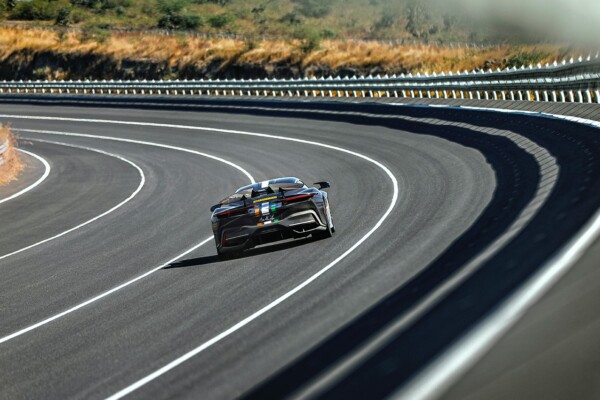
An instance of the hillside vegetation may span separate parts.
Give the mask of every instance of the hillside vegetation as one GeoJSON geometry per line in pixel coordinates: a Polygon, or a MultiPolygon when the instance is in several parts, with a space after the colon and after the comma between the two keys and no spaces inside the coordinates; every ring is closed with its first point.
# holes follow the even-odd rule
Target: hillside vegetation
{"type": "Polygon", "coordinates": [[[459,15],[431,5],[433,0],[100,0],[34,0],[30,1],[0,0],[0,17],[4,20],[0,28],[0,79],[108,79],[281,78],[340,75],[398,74],[412,72],[492,69],[549,62],[562,58],[579,55],[575,49],[542,44],[518,44],[505,40],[492,45],[482,42],[500,40],[494,34],[459,15]]]}
{"type": "Polygon", "coordinates": [[[85,29],[157,29],[186,30],[211,34],[235,34],[251,37],[272,36],[276,37],[334,39],[364,38],[375,39],[383,38],[470,42],[497,40],[496,33],[491,32],[459,13],[450,11],[427,0],[107,0],[34,0],[23,2],[12,0],[1,0],[0,16],[7,21],[34,21],[39,24],[81,27],[85,29]]]}
{"type": "Polygon", "coordinates": [[[112,34],[106,37],[85,33],[7,28],[0,28],[0,79],[146,79],[253,78],[282,78],[338,75],[343,76],[379,74],[391,74],[500,68],[549,62],[575,54],[573,49],[562,49],[552,46],[506,46],[483,48],[440,48],[428,45],[392,45],[383,43],[324,40],[316,48],[308,48],[305,41],[298,39],[279,39],[254,42],[236,39],[207,39],[182,35],[166,35],[144,33],[112,34]]]}

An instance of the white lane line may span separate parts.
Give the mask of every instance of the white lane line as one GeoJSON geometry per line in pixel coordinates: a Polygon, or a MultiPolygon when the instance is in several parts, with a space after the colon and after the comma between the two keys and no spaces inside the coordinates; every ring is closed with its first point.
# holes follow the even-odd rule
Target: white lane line
{"type": "Polygon", "coordinates": [[[0,204],[16,198],[30,191],[42,183],[49,175],[51,168],[49,164],[45,159],[38,155],[32,152],[21,149],[17,149],[18,151],[26,154],[35,158],[39,161],[44,165],[45,170],[42,176],[35,182],[29,186],[18,192],[6,198],[0,200],[0,204]]]}
{"type": "MultiPolygon", "coordinates": [[[[391,181],[393,188],[393,195],[389,206],[383,215],[368,232],[340,256],[316,273],[294,288],[267,305],[213,338],[147,376],[109,397],[109,399],[118,399],[123,397],[181,364],[250,323],[297,293],[331,269],[350,254],[370,237],[383,223],[389,216],[397,203],[399,191],[397,179],[387,167],[379,162],[363,154],[339,147],[318,142],[281,136],[234,130],[201,127],[181,125],[151,123],[143,122],[123,122],[111,120],[85,119],[49,117],[6,115],[0,115],[4,118],[11,118],[51,120],[117,124],[159,127],[225,133],[295,142],[312,145],[346,153],[365,160],[373,164],[385,172],[391,181]]],[[[71,135],[87,137],[87,135],[78,134],[71,135]]],[[[118,139],[124,141],[130,141],[125,139],[118,139]]],[[[33,130],[21,130],[31,132],[33,130]]],[[[135,143],[141,141],[131,141],[135,143]]]]}
{"type": "MultiPolygon", "coordinates": [[[[126,204],[136,196],[142,189],[145,183],[145,175],[139,166],[127,159],[123,157],[97,149],[87,147],[55,142],[47,142],[48,143],[64,146],[78,148],[106,155],[120,160],[134,167],[138,172],[140,176],[140,183],[134,192],[127,198],[115,206],[101,214],[96,216],[93,218],[54,236],[50,237],[7,254],[0,256],[0,260],[4,259],[31,249],[66,235],[72,232],[88,225],[110,214],[126,204]]],[[[46,142],[45,140],[27,139],[33,141],[46,142]]]]}
{"type": "MultiPolygon", "coordinates": [[[[62,312],[4,337],[0,338],[0,344],[8,341],[65,316],[107,296],[140,280],[163,268],[171,263],[195,250],[209,241],[214,237],[210,236],[167,262],[118,286],[62,312]]],[[[120,138],[114,138],[110,137],[85,134],[69,133],[53,131],[43,131],[19,129],[13,129],[14,131],[34,133],[42,133],[51,135],[81,137],[133,143],[176,150],[203,156],[222,162],[235,168],[243,172],[250,182],[254,182],[254,178],[245,170],[240,166],[218,157],[188,149],[157,143],[141,141],[136,141],[120,138]]],[[[52,143],[73,147],[77,147],[113,156],[129,163],[137,168],[142,178],[140,185],[136,191],[127,199],[112,209],[101,215],[80,225],[60,234],[19,250],[0,257],[0,260],[15,254],[22,252],[49,241],[65,235],[106,215],[123,205],[137,195],[145,183],[145,177],[142,170],[133,163],[119,156],[110,154],[103,151],[82,146],[46,141],[47,140],[29,138],[29,140],[52,143]]]]}
{"type": "Polygon", "coordinates": [[[82,308],[103,298],[136,282],[158,271],[195,250],[213,239],[212,235],[163,264],[147,272],[132,279],[101,294],[87,300],[79,304],[60,313],[4,337],[0,338],[0,344],[8,341],[24,334],[49,323],[67,315],[82,308]]]}
{"type": "Polygon", "coordinates": [[[19,132],[36,133],[52,135],[89,138],[103,140],[123,142],[150,146],[169,149],[183,152],[197,155],[218,161],[234,168],[240,171],[249,179],[250,183],[256,182],[255,181],[252,175],[242,167],[232,162],[222,158],[209,154],[186,148],[164,144],[153,142],[130,139],[107,136],[67,132],[42,130],[18,129],[13,128],[12,130],[19,132]]]}

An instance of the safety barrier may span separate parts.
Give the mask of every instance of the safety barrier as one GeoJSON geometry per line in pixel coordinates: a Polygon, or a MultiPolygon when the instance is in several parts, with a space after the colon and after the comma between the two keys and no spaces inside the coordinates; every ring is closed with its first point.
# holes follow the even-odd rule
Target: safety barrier
{"type": "Polygon", "coordinates": [[[281,80],[274,79],[242,80],[204,80],[142,81],[4,81],[0,82],[0,93],[18,94],[22,93],[33,94],[144,95],[251,96],[330,97],[386,97],[409,98],[478,99],[595,103],[600,103],[600,60],[598,55],[550,64],[491,71],[471,71],[425,74],[407,74],[388,76],[308,78],[281,80]]]}
{"type": "Polygon", "coordinates": [[[0,166],[4,164],[4,153],[8,150],[9,146],[9,141],[7,138],[3,144],[0,144],[0,166]]]}

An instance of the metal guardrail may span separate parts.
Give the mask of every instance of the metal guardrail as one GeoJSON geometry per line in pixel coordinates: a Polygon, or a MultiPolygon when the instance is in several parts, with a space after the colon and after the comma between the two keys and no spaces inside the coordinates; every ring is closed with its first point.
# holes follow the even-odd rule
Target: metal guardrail
{"type": "Polygon", "coordinates": [[[600,103],[600,57],[596,55],[558,63],[493,71],[468,71],[452,73],[380,76],[333,78],[307,78],[283,80],[272,79],[244,80],[211,80],[131,81],[0,81],[0,93],[32,93],[106,95],[177,95],[220,96],[288,96],[329,97],[377,97],[516,100],[593,103],[600,103]]]}
{"type": "Polygon", "coordinates": [[[4,160],[3,154],[8,150],[9,146],[9,141],[7,138],[4,143],[0,145],[0,166],[4,164],[5,161],[4,160]]]}

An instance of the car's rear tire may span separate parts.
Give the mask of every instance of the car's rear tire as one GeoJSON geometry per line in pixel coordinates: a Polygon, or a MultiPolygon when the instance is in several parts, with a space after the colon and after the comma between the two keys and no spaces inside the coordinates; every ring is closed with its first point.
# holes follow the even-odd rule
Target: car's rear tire
{"type": "Polygon", "coordinates": [[[218,248],[217,251],[217,255],[220,261],[225,261],[233,259],[240,257],[241,253],[240,251],[230,252],[221,252],[218,248]]]}
{"type": "Polygon", "coordinates": [[[322,231],[317,231],[312,234],[314,238],[319,239],[332,238],[333,234],[335,231],[328,202],[327,201],[326,214],[326,229],[322,231]]]}

